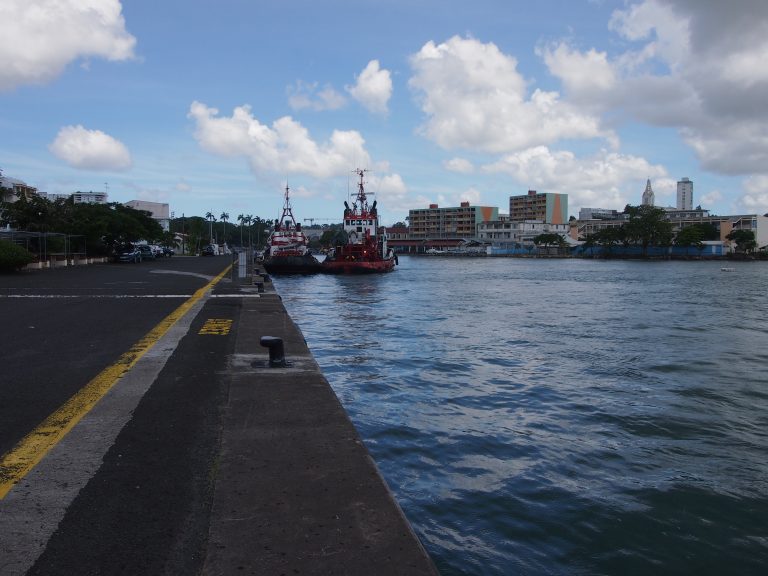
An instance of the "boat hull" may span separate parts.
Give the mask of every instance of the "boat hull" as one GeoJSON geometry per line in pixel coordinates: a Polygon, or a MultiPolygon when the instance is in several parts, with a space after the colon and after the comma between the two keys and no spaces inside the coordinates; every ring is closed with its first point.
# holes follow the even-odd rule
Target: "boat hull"
{"type": "Polygon", "coordinates": [[[263,265],[266,271],[271,274],[308,274],[317,273],[323,271],[321,263],[311,254],[300,256],[277,256],[265,258],[263,265]]]}
{"type": "Polygon", "coordinates": [[[393,257],[388,259],[367,261],[363,260],[352,261],[343,259],[334,259],[330,260],[326,259],[322,264],[323,271],[327,273],[346,274],[364,274],[389,272],[394,270],[395,262],[393,257]]]}

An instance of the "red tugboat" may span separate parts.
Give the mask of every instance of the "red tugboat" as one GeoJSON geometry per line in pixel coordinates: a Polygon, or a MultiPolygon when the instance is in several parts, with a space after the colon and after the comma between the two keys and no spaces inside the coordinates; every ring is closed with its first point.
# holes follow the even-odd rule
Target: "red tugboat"
{"type": "Polygon", "coordinates": [[[301,224],[297,222],[293,215],[289,197],[289,189],[286,185],[285,192],[285,199],[281,218],[275,221],[274,230],[269,237],[263,258],[264,269],[270,273],[306,273],[321,272],[320,262],[308,251],[308,239],[301,229],[301,224]]]}
{"type": "Polygon", "coordinates": [[[378,215],[375,200],[369,208],[364,185],[364,175],[367,170],[356,169],[359,179],[357,195],[352,207],[345,201],[344,220],[344,229],[348,238],[347,245],[336,246],[322,263],[323,271],[331,273],[376,273],[392,271],[397,262],[397,258],[392,249],[387,248],[386,235],[383,228],[379,228],[378,215]]]}

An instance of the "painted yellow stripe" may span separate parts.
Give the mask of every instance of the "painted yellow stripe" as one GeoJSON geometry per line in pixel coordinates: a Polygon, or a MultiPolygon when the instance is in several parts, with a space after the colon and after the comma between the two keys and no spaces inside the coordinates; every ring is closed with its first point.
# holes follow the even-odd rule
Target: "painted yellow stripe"
{"type": "Polygon", "coordinates": [[[232,319],[208,319],[201,328],[198,333],[200,335],[228,335],[230,331],[233,321],[232,319]]]}
{"type": "Polygon", "coordinates": [[[55,411],[0,459],[0,501],[4,498],[14,485],[35,467],[44,457],[97,403],[127,371],[131,369],[158,341],[181,318],[216,284],[230,271],[231,265],[206,285],[194,293],[191,297],[159,323],[149,332],[137,342],[113,364],[105,369],[55,411]]]}

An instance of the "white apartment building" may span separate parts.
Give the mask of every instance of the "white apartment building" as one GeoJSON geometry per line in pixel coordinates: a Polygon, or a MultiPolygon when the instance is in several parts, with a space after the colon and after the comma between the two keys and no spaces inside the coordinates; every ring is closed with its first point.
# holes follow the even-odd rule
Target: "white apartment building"
{"type": "Polygon", "coordinates": [[[550,233],[555,233],[564,237],[568,235],[570,227],[569,223],[559,224],[546,223],[539,220],[510,221],[505,220],[496,220],[479,223],[477,227],[477,237],[479,241],[495,244],[532,244],[535,237],[541,234],[550,233]]]}
{"type": "Polygon", "coordinates": [[[677,201],[676,206],[678,210],[692,210],[693,183],[688,177],[684,177],[679,181],[677,183],[677,201]]]}
{"type": "Polygon", "coordinates": [[[139,210],[150,212],[152,218],[159,222],[164,231],[169,231],[170,227],[170,215],[169,204],[165,203],[161,203],[139,200],[132,200],[125,203],[126,206],[139,210]]]}

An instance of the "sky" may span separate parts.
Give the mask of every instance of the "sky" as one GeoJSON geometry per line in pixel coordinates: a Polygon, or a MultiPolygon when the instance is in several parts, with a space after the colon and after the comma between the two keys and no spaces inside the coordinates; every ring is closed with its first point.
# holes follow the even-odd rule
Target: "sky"
{"type": "Polygon", "coordinates": [[[509,197],[532,190],[568,194],[569,215],[578,216],[580,207],[619,209],[638,203],[650,178],[658,206],[676,206],[676,182],[686,176],[694,182],[693,203],[718,215],[768,213],[768,3],[764,0],[544,0],[519,2],[515,0],[291,0],[0,0],[0,170],[44,192],[107,191],[110,201],[144,200],[167,203],[175,217],[227,212],[233,223],[240,214],[278,219],[288,185],[296,218],[317,223],[341,221],[344,201],[355,186],[354,169],[366,169],[366,189],[377,201],[383,225],[406,220],[408,209],[457,205],[463,201],[509,211],[509,197]]]}

